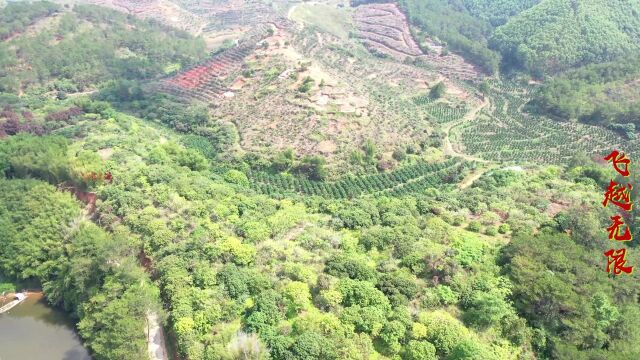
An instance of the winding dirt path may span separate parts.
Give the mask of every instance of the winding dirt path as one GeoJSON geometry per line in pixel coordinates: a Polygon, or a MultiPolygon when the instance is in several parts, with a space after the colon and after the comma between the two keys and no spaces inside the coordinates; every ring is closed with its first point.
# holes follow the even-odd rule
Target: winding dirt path
{"type": "Polygon", "coordinates": [[[492,164],[490,165],[482,167],[477,169],[465,177],[458,185],[458,189],[465,189],[470,186],[483,175],[488,172],[497,168],[499,166],[496,164],[492,164]]]}
{"type": "Polygon", "coordinates": [[[443,151],[445,155],[456,156],[461,157],[466,160],[471,161],[475,161],[483,163],[490,163],[490,161],[471,155],[463,153],[458,151],[454,148],[450,139],[450,135],[451,129],[467,121],[473,120],[480,111],[484,108],[490,104],[487,98],[485,98],[482,103],[478,106],[474,108],[463,117],[459,120],[447,123],[442,129],[445,134],[443,141],[443,151]]]}
{"type": "Polygon", "coordinates": [[[464,117],[459,120],[448,123],[442,129],[445,134],[443,141],[443,151],[445,155],[456,156],[461,157],[468,161],[473,161],[481,163],[481,167],[477,169],[465,177],[458,185],[458,189],[465,189],[470,186],[483,175],[489,171],[494,169],[498,166],[492,162],[472,155],[466,154],[456,150],[453,145],[450,138],[450,133],[453,128],[467,121],[473,120],[479,112],[490,104],[489,100],[485,98],[482,103],[467,113],[464,117]]]}
{"type": "Polygon", "coordinates": [[[168,360],[168,357],[164,337],[164,333],[162,327],[160,323],[158,314],[154,312],[149,312],[147,315],[147,327],[146,331],[148,346],[148,351],[149,355],[152,360],[168,360]]]}

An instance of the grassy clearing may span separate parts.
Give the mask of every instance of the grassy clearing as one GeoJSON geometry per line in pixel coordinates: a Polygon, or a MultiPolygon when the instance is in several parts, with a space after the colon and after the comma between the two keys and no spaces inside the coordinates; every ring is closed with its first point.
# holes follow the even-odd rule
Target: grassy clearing
{"type": "Polygon", "coordinates": [[[317,27],[342,39],[347,39],[353,26],[352,22],[347,10],[334,7],[322,4],[300,4],[293,9],[290,16],[293,20],[317,27]]]}

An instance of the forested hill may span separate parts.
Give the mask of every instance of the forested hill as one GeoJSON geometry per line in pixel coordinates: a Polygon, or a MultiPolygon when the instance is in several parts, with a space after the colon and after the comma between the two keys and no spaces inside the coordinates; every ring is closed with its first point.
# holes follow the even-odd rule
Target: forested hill
{"type": "Polygon", "coordinates": [[[460,1],[430,0],[425,1],[401,0],[400,2],[412,21],[423,29],[427,35],[435,36],[446,42],[452,50],[460,53],[490,73],[498,69],[498,58],[506,66],[524,70],[538,76],[557,73],[573,67],[613,60],[622,56],[632,56],[640,51],[640,3],[618,0],[609,1],[599,0],[529,0],[525,1],[511,0],[494,0],[490,1],[468,0],[460,1]]]}
{"type": "Polygon", "coordinates": [[[511,17],[515,16],[528,9],[538,4],[542,0],[464,0],[464,5],[472,15],[487,21],[494,27],[497,27],[505,24],[511,17]]]}
{"type": "Polygon", "coordinates": [[[63,11],[62,7],[51,2],[44,1],[32,3],[11,3],[0,12],[0,39],[6,40],[0,42],[0,91],[17,95],[37,86],[41,86],[48,91],[60,92],[62,97],[67,94],[95,90],[98,84],[118,78],[141,80],[162,76],[171,69],[191,66],[201,60],[206,54],[203,41],[178,30],[147,21],[142,21],[111,10],[88,5],[77,5],[70,11],[63,11]]]}
{"type": "Polygon", "coordinates": [[[505,61],[513,61],[519,66],[536,74],[555,73],[576,66],[608,61],[624,55],[637,54],[640,48],[640,3],[627,1],[583,0],[570,1],[562,0],[545,0],[536,6],[514,17],[496,30],[491,40],[491,44],[502,53],[505,61]]]}
{"type": "Polygon", "coordinates": [[[547,82],[539,91],[531,105],[535,111],[547,113],[560,118],[575,118],[587,123],[611,126],[624,126],[628,137],[634,137],[633,132],[640,123],[640,104],[637,100],[640,92],[637,86],[640,78],[640,61],[622,61],[590,65],[569,71],[547,82]]]}

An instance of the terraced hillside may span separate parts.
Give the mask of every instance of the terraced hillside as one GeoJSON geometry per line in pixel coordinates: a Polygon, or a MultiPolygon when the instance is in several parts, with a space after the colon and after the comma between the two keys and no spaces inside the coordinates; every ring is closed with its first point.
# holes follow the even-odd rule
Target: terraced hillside
{"type": "MultiPolygon", "coordinates": [[[[349,162],[351,152],[370,139],[378,145],[383,162],[389,160],[391,152],[408,138],[410,144],[425,144],[444,124],[454,124],[448,140],[457,154],[466,154],[490,161],[511,161],[559,163],[572,156],[576,149],[592,154],[615,145],[636,146],[634,141],[621,140],[617,133],[603,128],[570,123],[560,123],[543,117],[524,114],[523,106],[531,96],[528,92],[513,92],[524,87],[494,80],[489,94],[481,95],[477,89],[482,75],[460,57],[446,52],[444,47],[419,31],[412,32],[402,12],[392,3],[361,4],[351,9],[357,44],[317,25],[296,32],[286,20],[271,22],[275,18],[254,17],[251,31],[237,45],[219,53],[206,62],[162,81],[160,89],[183,98],[202,101],[212,106],[212,112],[216,117],[234,124],[239,131],[241,148],[245,151],[266,153],[291,147],[302,155],[323,154],[334,165],[349,162]],[[441,80],[447,84],[448,96],[442,100],[435,100],[428,96],[428,89],[441,80]],[[474,118],[457,123],[484,98],[491,104],[474,118]],[[315,84],[306,95],[295,91],[305,76],[315,84]],[[357,43],[363,44],[374,56],[366,55],[357,43]],[[259,105],[266,100],[273,106],[267,107],[259,105]],[[381,53],[389,58],[378,58],[381,53]]],[[[208,8],[199,2],[182,2],[184,9],[200,9],[199,16],[221,19],[220,28],[239,25],[224,22],[226,17],[243,20],[237,13],[220,16],[240,6],[240,2],[211,3],[208,8]]],[[[260,9],[261,5],[244,7],[244,12],[267,12],[280,19],[272,9],[260,9]]],[[[348,13],[337,8],[337,14],[348,13]]]]}
{"type": "Polygon", "coordinates": [[[332,182],[312,181],[284,175],[270,175],[266,173],[251,173],[252,187],[262,193],[277,197],[288,194],[311,195],[320,196],[328,198],[353,198],[367,195],[380,196],[384,195],[399,196],[405,196],[417,193],[421,193],[430,188],[437,188],[458,183],[465,176],[465,170],[473,166],[473,164],[464,162],[457,158],[437,163],[422,163],[406,166],[387,173],[356,177],[348,177],[332,182]]]}
{"type": "Polygon", "coordinates": [[[394,2],[359,4],[355,9],[353,17],[357,28],[357,36],[369,51],[380,56],[388,56],[401,61],[410,60],[432,69],[446,77],[464,80],[475,80],[481,77],[480,72],[472,65],[459,56],[448,52],[442,45],[433,40],[430,36],[410,27],[404,14],[394,2]]]}
{"type": "Polygon", "coordinates": [[[288,26],[286,20],[269,5],[259,0],[212,1],[188,0],[87,0],[88,3],[111,8],[143,19],[152,19],[169,26],[184,30],[195,35],[201,35],[207,38],[214,38],[231,30],[240,33],[251,30],[254,25],[258,24],[273,23],[280,27],[288,26]]]}
{"type": "Polygon", "coordinates": [[[567,121],[559,121],[523,112],[524,105],[530,98],[530,88],[520,85],[494,82],[491,88],[491,108],[484,111],[474,120],[464,123],[453,131],[454,139],[459,142],[459,150],[488,160],[515,163],[538,163],[561,164],[580,153],[594,156],[603,154],[613,148],[621,148],[631,153],[639,153],[640,143],[636,136],[630,140],[624,135],[602,127],[567,121]]]}
{"type": "Polygon", "coordinates": [[[355,10],[354,18],[358,32],[358,36],[368,49],[400,59],[410,56],[420,56],[422,52],[413,38],[404,15],[399,9],[396,4],[390,3],[383,3],[381,4],[370,4],[358,6],[355,10]]]}
{"type": "Polygon", "coordinates": [[[168,0],[88,0],[89,3],[110,8],[144,19],[153,19],[167,25],[187,31],[194,34],[199,34],[207,23],[202,18],[190,12],[184,10],[174,3],[168,0]]]}
{"type": "Polygon", "coordinates": [[[217,100],[227,92],[229,83],[227,77],[231,73],[241,68],[246,57],[253,52],[257,44],[264,36],[266,32],[255,31],[250,37],[244,39],[235,46],[220,53],[215,55],[204,63],[194,67],[162,81],[159,87],[161,90],[186,99],[194,99],[202,101],[209,102],[217,100]]]}
{"type": "Polygon", "coordinates": [[[229,92],[234,96],[222,98],[211,110],[215,117],[234,123],[238,129],[242,150],[267,154],[291,147],[300,155],[320,154],[328,159],[331,166],[344,171],[349,162],[353,151],[358,151],[366,141],[371,140],[377,145],[381,161],[391,161],[392,151],[409,145],[420,149],[427,142],[435,124],[455,120],[463,116],[477,99],[474,94],[449,82],[448,94],[443,99],[435,100],[428,97],[429,89],[441,80],[435,73],[428,70],[372,56],[357,43],[347,42],[332,34],[307,29],[293,34],[289,31],[278,30],[264,40],[265,46],[257,46],[254,55],[247,57],[246,66],[238,73],[229,77],[229,92]],[[306,78],[309,82],[309,89],[302,89],[306,78]]]}

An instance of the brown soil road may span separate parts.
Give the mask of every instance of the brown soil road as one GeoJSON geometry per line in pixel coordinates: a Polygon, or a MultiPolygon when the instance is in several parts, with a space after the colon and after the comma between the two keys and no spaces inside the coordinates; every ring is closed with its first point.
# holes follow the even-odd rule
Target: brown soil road
{"type": "Polygon", "coordinates": [[[490,163],[487,160],[474,156],[462,153],[458,151],[454,148],[450,139],[450,133],[451,129],[467,121],[473,120],[476,117],[477,113],[490,104],[486,97],[481,104],[473,109],[465,115],[462,119],[455,121],[447,123],[442,129],[445,134],[443,141],[443,151],[445,155],[456,156],[461,157],[469,161],[475,161],[483,163],[490,163]]]}
{"type": "Polygon", "coordinates": [[[456,156],[461,157],[468,161],[475,161],[481,163],[481,167],[477,169],[466,177],[463,181],[458,184],[459,189],[464,189],[468,187],[481,177],[485,173],[495,168],[496,165],[487,160],[474,156],[463,153],[455,149],[450,139],[450,133],[451,129],[467,121],[472,121],[481,110],[489,105],[489,101],[485,98],[481,104],[470,111],[460,120],[448,123],[443,127],[443,131],[445,134],[443,141],[443,151],[445,155],[456,156]]]}
{"type": "Polygon", "coordinates": [[[154,312],[149,312],[147,315],[147,327],[146,331],[148,347],[148,352],[151,360],[168,360],[168,358],[164,336],[163,330],[160,324],[159,316],[154,312]]]}

